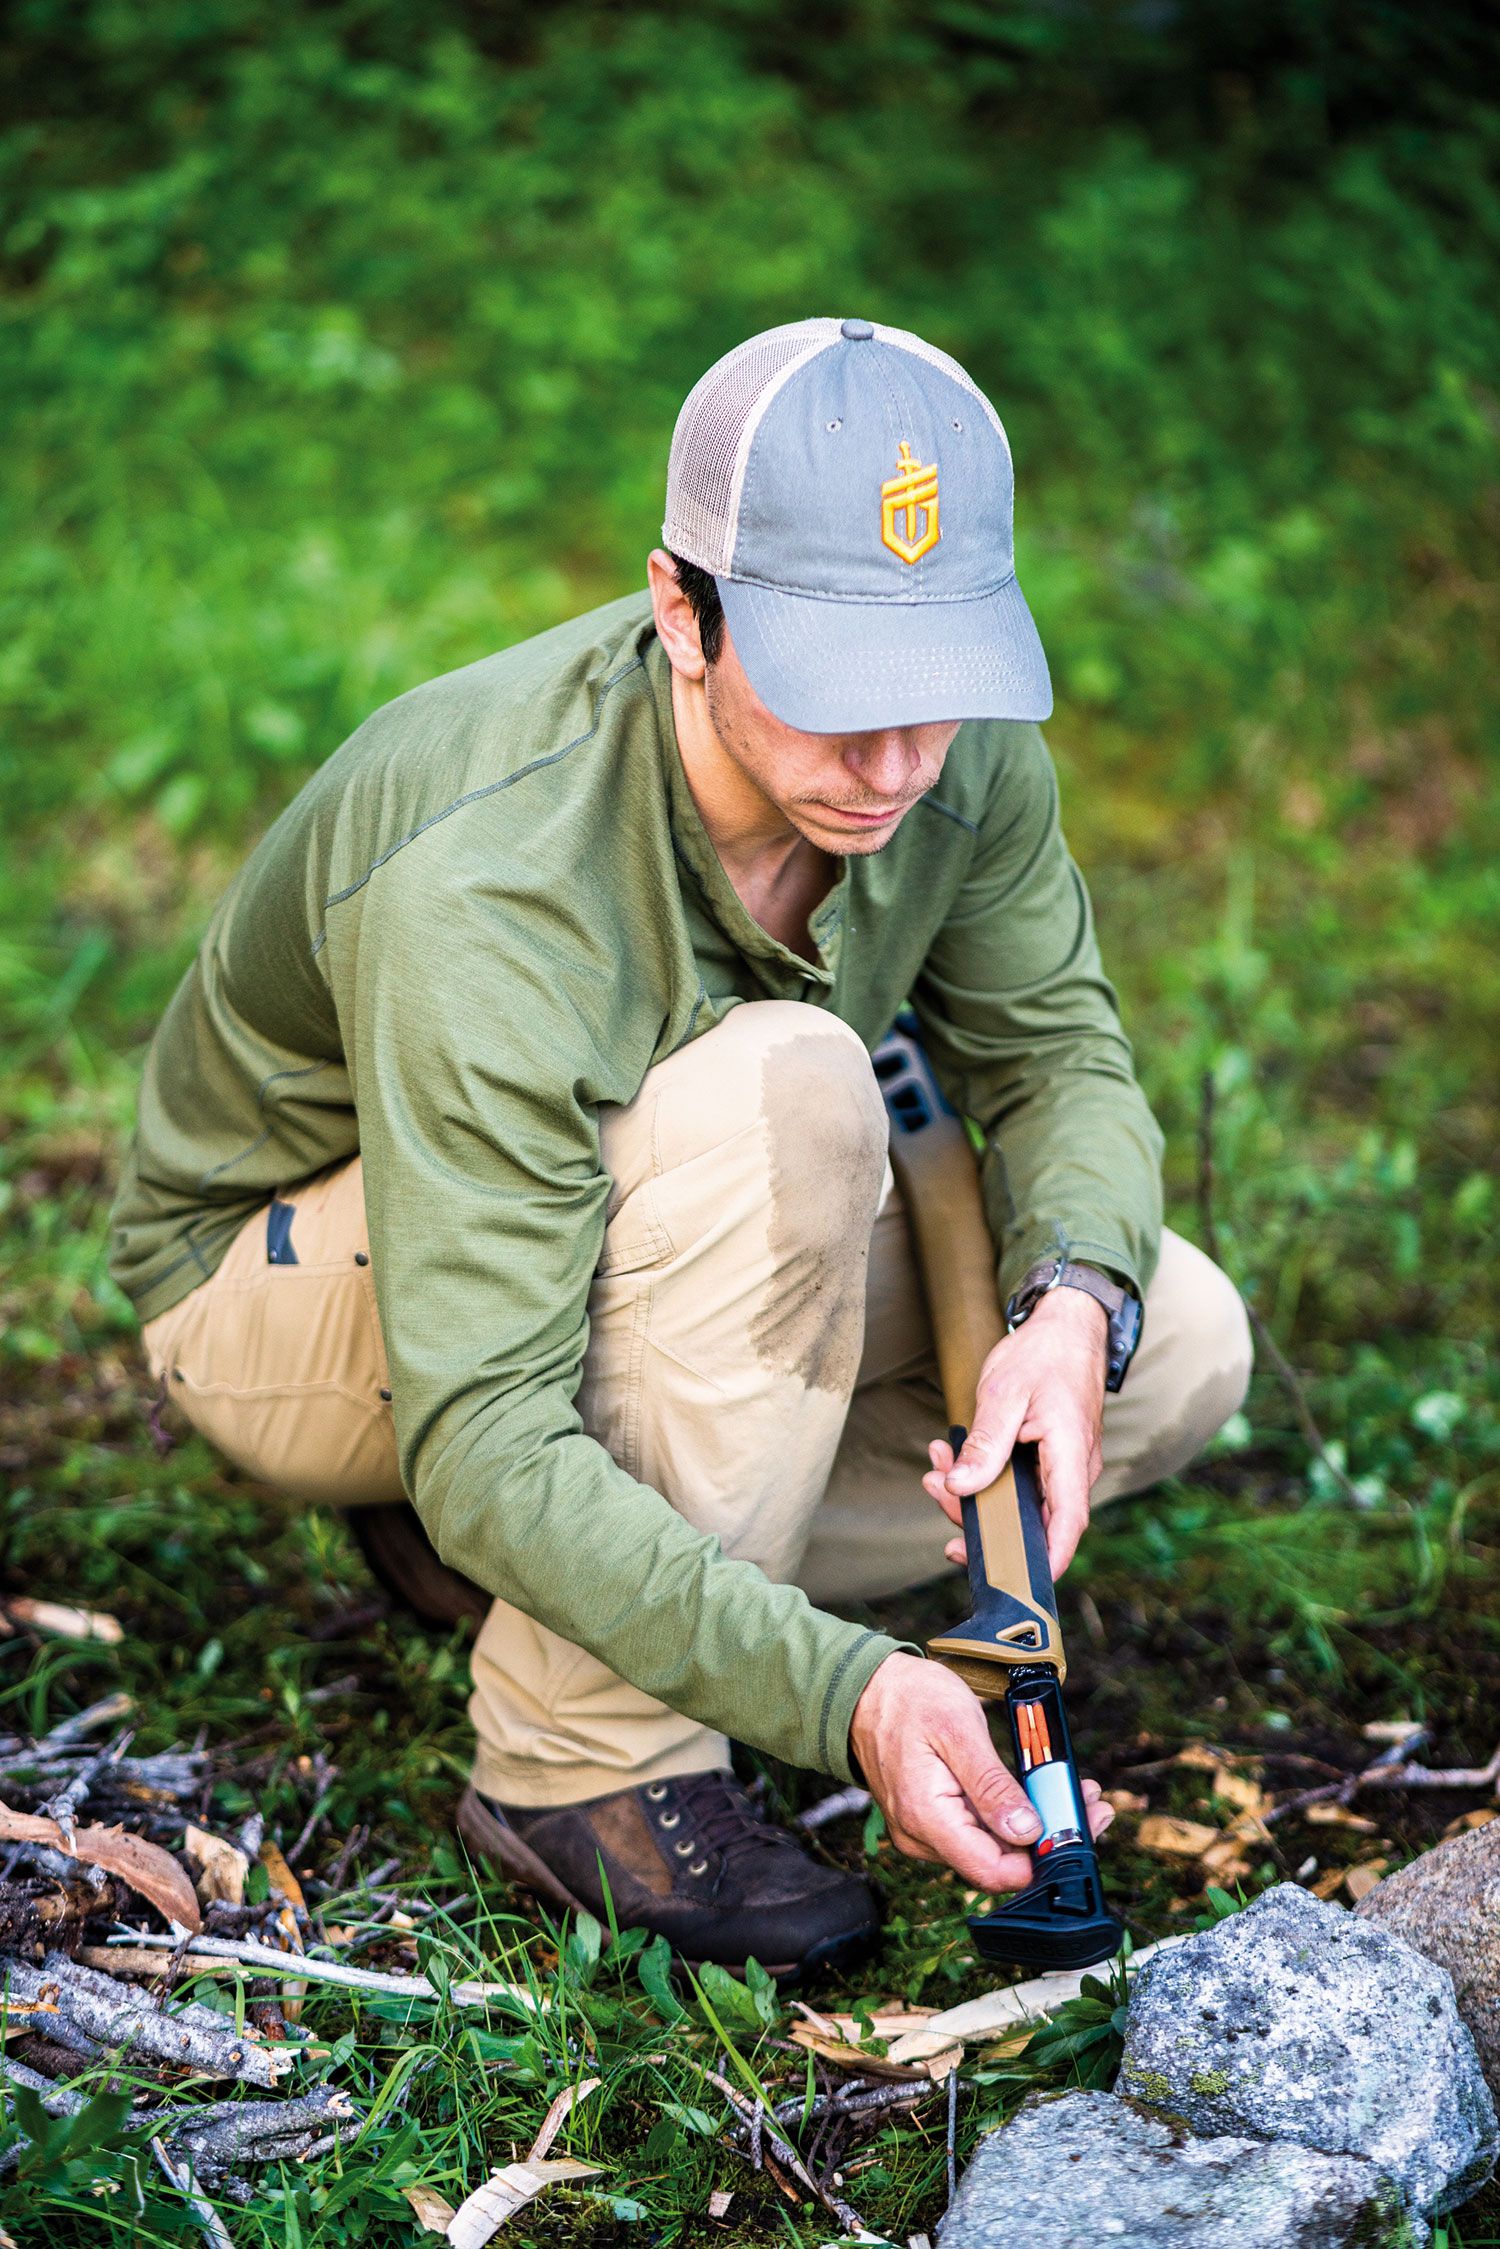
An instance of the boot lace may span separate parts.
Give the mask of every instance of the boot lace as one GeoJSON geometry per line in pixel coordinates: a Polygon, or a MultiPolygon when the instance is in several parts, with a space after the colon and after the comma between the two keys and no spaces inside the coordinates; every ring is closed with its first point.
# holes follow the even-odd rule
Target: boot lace
{"type": "Polygon", "coordinates": [[[725,1873],[736,1859],[770,1851],[790,1851],[800,1855],[801,1847],[793,1835],[768,1822],[741,1785],[730,1773],[710,1772],[682,1777],[674,1783],[688,1837],[700,1854],[717,1854],[725,1873]]]}

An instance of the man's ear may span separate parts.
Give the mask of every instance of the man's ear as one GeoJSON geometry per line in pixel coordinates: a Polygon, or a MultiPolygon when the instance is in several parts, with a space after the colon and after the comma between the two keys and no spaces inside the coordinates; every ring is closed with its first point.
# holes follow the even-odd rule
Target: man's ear
{"type": "Polygon", "coordinates": [[[679,583],[672,558],[660,547],[649,554],[647,568],[656,629],[674,671],[691,682],[702,682],[706,669],[697,619],[679,583]]]}

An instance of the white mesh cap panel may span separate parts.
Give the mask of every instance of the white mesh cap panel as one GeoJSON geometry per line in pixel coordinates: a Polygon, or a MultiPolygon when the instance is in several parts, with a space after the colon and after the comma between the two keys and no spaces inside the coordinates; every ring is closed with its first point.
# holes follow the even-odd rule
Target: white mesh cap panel
{"type": "Polygon", "coordinates": [[[902,349],[938,368],[965,389],[979,404],[1004,444],[1009,458],[1009,447],[1003,426],[992,404],[961,365],[949,355],[912,333],[876,323],[874,333],[876,341],[902,349]]]}
{"type": "Polygon", "coordinates": [[[717,575],[728,574],[732,562],[740,491],[751,439],[772,397],[797,368],[840,336],[840,321],[831,317],[805,320],[765,331],[725,355],[696,383],[679,413],[670,450],[663,541],[670,551],[717,575]]]}

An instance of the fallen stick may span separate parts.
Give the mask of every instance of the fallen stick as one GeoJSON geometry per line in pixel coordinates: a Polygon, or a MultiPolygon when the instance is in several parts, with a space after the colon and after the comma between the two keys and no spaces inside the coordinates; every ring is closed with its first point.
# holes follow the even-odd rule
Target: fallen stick
{"type": "Polygon", "coordinates": [[[305,2095],[285,2100],[222,2102],[200,2109],[164,2109],[140,2121],[152,2123],[176,2154],[189,2160],[196,2173],[220,2173],[285,2157],[294,2159],[333,2128],[333,2138],[339,2145],[361,2128],[347,2092],[324,2085],[305,2095]]]}
{"type": "Polygon", "coordinates": [[[125,1637],[119,1619],[108,1613],[26,1596],[6,1596],[0,1603],[0,1635],[9,1637],[24,1628],[73,1640],[119,1644],[125,1637]]]}
{"type": "Polygon", "coordinates": [[[805,2116],[811,2121],[828,2113],[856,2118],[866,2114],[915,2106],[938,2090],[937,2081],[926,2079],[921,2081],[897,2082],[857,2091],[842,2087],[816,2095],[809,2110],[804,2096],[797,2096],[778,2104],[772,2114],[777,2123],[787,2124],[805,2116]]]}
{"type": "Polygon", "coordinates": [[[40,1750],[80,1741],[85,1734],[129,1714],[134,1707],[133,1696],[123,1691],[117,1691],[104,1697],[72,1716],[61,1721],[40,1738],[36,1746],[40,1750]]]}
{"type": "Polygon", "coordinates": [[[85,2096],[55,2083],[52,2079],[8,2056],[0,2056],[0,2094],[7,2085],[19,2086],[37,2093],[47,2113],[55,2116],[75,2113],[85,2105],[85,2096]]]}
{"type": "Polygon", "coordinates": [[[1267,1825],[1317,1803],[1331,1801],[1348,1804],[1355,1795],[1369,1788],[1474,1788],[1500,1783],[1500,1745],[1483,1767],[1457,1768],[1428,1768],[1409,1761],[1426,1736],[1425,1729],[1381,1753],[1370,1765],[1336,1783],[1303,1791],[1262,1814],[1267,1825]]]}
{"type": "MultiPolygon", "coordinates": [[[[342,2145],[362,2127],[346,2090],[323,2085],[306,2094],[281,2100],[230,2100],[190,2106],[170,2103],[135,2111],[128,2120],[131,2129],[147,2129],[199,2175],[228,2174],[247,2165],[299,2159],[321,2144],[342,2145]]],[[[36,2091],[49,2115],[74,2114],[85,2105],[87,2097],[12,2059],[0,2057],[0,2095],[8,2084],[36,2091]]]]}
{"type": "Polygon", "coordinates": [[[133,1737],[128,1731],[114,1745],[109,1745],[86,1758],[64,1785],[36,1808],[38,1816],[54,1820],[62,1832],[66,1843],[71,1847],[76,1825],[75,1816],[95,1782],[106,1768],[119,1762],[133,1737]]]}
{"type": "Polygon", "coordinates": [[[180,1953],[168,1957],[142,1946],[93,1946],[83,1946],[76,1956],[82,1964],[114,1977],[138,1978],[175,1983],[197,1977],[231,1978],[240,1972],[233,1961],[188,1960],[180,1953]]]}
{"type": "Polygon", "coordinates": [[[216,2212],[196,2188],[189,2173],[179,2170],[158,2137],[150,2142],[153,2156],[170,2184],[180,2193],[203,2232],[216,2249],[235,2249],[233,2239],[216,2212]]]}
{"type": "Polygon", "coordinates": [[[757,2155],[760,2132],[769,2139],[778,2159],[839,2222],[848,2233],[858,2234],[864,2231],[862,2221],[852,2207],[816,2180],[760,2102],[753,2103],[716,2071],[706,2069],[705,2077],[719,2089],[741,2120],[752,2128],[752,2149],[757,2155]]]}
{"type": "Polygon", "coordinates": [[[443,1995],[423,1975],[405,1976],[361,1969],[303,1954],[290,1955],[252,1940],[231,1940],[199,1936],[182,1945],[178,1937],[131,1931],[110,1939],[110,1945],[175,1952],[183,1960],[205,1959],[236,1963],[259,1974],[314,1981],[408,1998],[434,2001],[444,1996],[460,2006],[481,2006],[496,1998],[507,1998],[533,2009],[546,2005],[524,1986],[508,1982],[454,1982],[443,1995]]]}
{"type": "MultiPolygon", "coordinates": [[[[142,1799],[181,1802],[200,1791],[209,1768],[206,1754],[188,1751],[169,1751],[137,1758],[125,1757],[109,1770],[110,1796],[140,1805],[142,1799]]],[[[86,1745],[53,1749],[44,1744],[15,1746],[0,1754],[0,1777],[31,1789],[71,1781],[92,1755],[86,1745]]]]}
{"type": "Polygon", "coordinates": [[[10,2022],[33,2020],[35,2027],[90,2059],[119,2049],[219,2078],[228,2078],[270,2089],[293,2064],[293,2049],[266,2047],[250,2032],[236,2033],[232,2019],[194,2001],[168,2014],[154,2006],[145,1994],[54,1952],[47,1955],[40,1970],[13,1958],[5,1964],[5,2010],[10,2022]]]}
{"type": "Polygon", "coordinates": [[[794,1824],[806,1832],[813,1832],[838,1819],[867,1810],[873,1800],[868,1790],[857,1786],[850,1786],[825,1797],[797,1816],[794,1824]]]}

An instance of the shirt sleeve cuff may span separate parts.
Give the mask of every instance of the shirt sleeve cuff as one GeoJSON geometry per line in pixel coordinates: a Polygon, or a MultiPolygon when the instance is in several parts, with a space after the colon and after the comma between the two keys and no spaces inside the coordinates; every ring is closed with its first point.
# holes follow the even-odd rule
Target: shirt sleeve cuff
{"type": "Polygon", "coordinates": [[[854,1641],[838,1662],[825,1691],[817,1734],[823,1769],[832,1777],[847,1784],[866,1785],[853,1760],[848,1736],[855,1706],[873,1674],[890,1655],[900,1652],[921,1656],[924,1650],[910,1641],[899,1640],[870,1630],[854,1641]]]}

